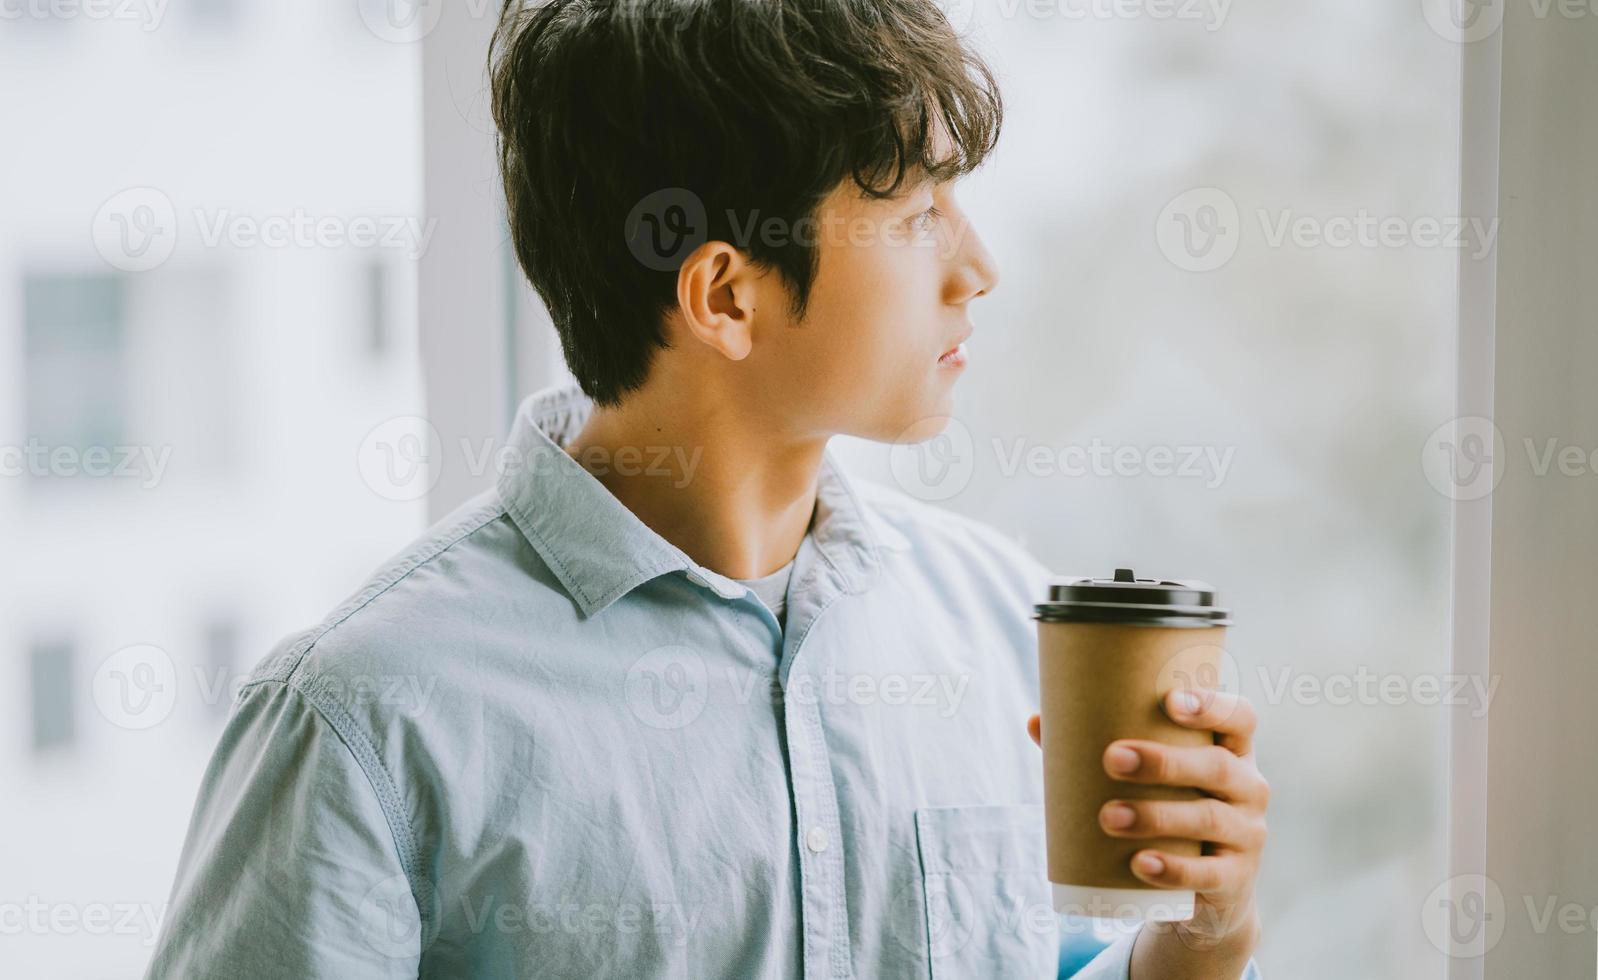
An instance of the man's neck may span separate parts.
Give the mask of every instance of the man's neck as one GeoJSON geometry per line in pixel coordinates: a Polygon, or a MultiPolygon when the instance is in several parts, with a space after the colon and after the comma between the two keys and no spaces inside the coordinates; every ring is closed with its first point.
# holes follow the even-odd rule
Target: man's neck
{"type": "Polygon", "coordinates": [[[826,443],[825,438],[782,438],[770,421],[735,407],[739,400],[680,385],[665,398],[659,386],[647,385],[614,407],[598,407],[566,450],[643,522],[702,566],[731,578],[749,579],[772,574],[793,559],[810,524],[816,501],[818,474],[826,443]]]}

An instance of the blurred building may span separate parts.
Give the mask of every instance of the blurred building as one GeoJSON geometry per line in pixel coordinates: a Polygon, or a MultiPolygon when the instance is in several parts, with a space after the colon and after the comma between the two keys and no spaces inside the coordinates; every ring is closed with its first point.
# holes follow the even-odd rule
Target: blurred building
{"type": "Polygon", "coordinates": [[[374,33],[358,5],[188,0],[119,17],[25,12],[0,21],[0,62],[9,96],[0,107],[0,389],[0,782],[20,793],[0,818],[0,904],[21,906],[22,933],[0,936],[0,975],[130,977],[141,970],[171,878],[199,778],[238,679],[284,633],[311,624],[421,526],[424,502],[372,490],[356,459],[365,436],[387,418],[420,412],[414,273],[420,205],[419,48],[374,33]]]}

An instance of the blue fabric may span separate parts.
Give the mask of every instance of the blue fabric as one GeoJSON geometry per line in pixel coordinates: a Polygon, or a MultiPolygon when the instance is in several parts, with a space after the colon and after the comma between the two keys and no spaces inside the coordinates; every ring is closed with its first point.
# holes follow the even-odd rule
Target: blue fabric
{"type": "MultiPolygon", "coordinates": [[[[432,529],[318,625],[282,641],[244,683],[200,790],[150,977],[628,977],[1052,977],[1060,964],[1060,937],[1043,874],[1040,756],[1023,729],[1037,702],[1032,606],[1047,573],[1012,543],[983,526],[868,484],[852,485],[828,456],[812,526],[795,560],[785,631],[747,588],[699,565],[641,523],[561,449],[592,409],[574,390],[536,395],[520,407],[499,484],[432,529]]],[[[1125,977],[1125,942],[1102,951],[1082,976],[1125,977]]]]}
{"type": "Polygon", "coordinates": [[[1074,933],[1068,930],[1063,932],[1060,955],[1058,977],[1064,980],[1074,976],[1102,953],[1111,943],[1096,938],[1090,933],[1074,933]]]}

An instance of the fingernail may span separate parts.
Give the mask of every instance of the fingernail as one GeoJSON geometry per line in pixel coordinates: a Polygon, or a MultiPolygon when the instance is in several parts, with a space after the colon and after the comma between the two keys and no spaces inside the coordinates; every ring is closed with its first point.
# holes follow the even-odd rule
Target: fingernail
{"type": "Polygon", "coordinates": [[[1154,876],[1163,873],[1165,866],[1164,862],[1158,855],[1151,853],[1141,853],[1135,859],[1138,870],[1144,874],[1154,876]]]}
{"type": "Polygon", "coordinates": [[[1111,769],[1120,773],[1131,773],[1136,771],[1140,764],[1140,755],[1134,750],[1123,745],[1111,748],[1107,756],[1107,760],[1111,769]]]}
{"type": "Polygon", "coordinates": [[[1135,819],[1135,812],[1130,806],[1120,803],[1113,803],[1105,806],[1101,818],[1104,826],[1109,829],[1125,829],[1131,826],[1135,819]]]}
{"type": "Polygon", "coordinates": [[[1200,707],[1200,700],[1197,694],[1191,691],[1179,691],[1174,698],[1175,706],[1178,712],[1184,714],[1196,714],[1200,707]]]}

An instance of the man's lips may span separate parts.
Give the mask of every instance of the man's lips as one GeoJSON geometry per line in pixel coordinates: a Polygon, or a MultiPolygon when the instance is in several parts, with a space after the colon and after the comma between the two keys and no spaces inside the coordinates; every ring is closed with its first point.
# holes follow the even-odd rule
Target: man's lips
{"type": "Polygon", "coordinates": [[[956,344],[941,354],[938,360],[939,365],[948,366],[963,366],[966,361],[966,341],[970,338],[972,331],[967,331],[958,340],[956,344]]]}

